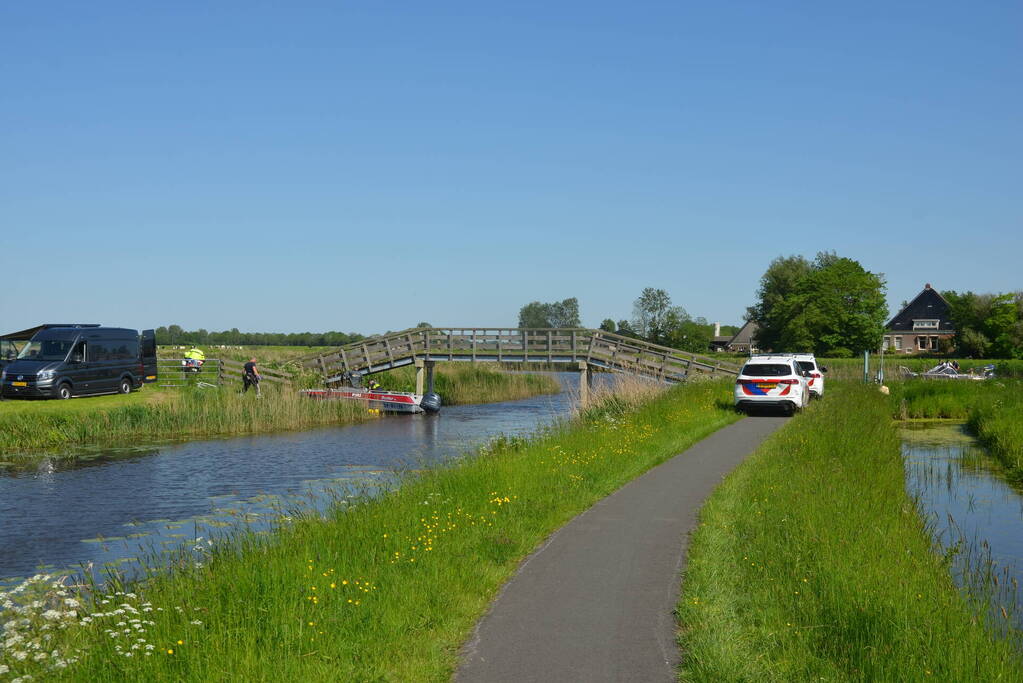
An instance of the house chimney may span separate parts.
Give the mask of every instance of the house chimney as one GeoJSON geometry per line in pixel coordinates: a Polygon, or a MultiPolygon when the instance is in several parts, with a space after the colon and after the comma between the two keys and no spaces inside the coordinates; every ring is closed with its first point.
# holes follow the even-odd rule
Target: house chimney
{"type": "Polygon", "coordinates": [[[929,290],[931,289],[931,285],[930,283],[926,283],[925,286],[925,290],[929,290]]]}
{"type": "Polygon", "coordinates": [[[716,337],[720,336],[720,323],[715,321],[714,326],[714,337],[716,337]]]}

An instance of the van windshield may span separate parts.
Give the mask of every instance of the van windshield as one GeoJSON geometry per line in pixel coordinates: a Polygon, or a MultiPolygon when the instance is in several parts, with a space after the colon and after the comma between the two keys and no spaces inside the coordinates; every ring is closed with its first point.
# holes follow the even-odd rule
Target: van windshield
{"type": "Polygon", "coordinates": [[[73,344],[73,340],[47,340],[37,341],[33,340],[28,342],[17,356],[18,360],[61,361],[65,360],[73,344]]]}

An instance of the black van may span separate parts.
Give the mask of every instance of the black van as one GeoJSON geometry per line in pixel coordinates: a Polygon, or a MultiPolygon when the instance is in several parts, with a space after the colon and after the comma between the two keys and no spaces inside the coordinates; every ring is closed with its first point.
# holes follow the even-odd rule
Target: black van
{"type": "Polygon", "coordinates": [[[32,397],[67,399],[79,395],[110,393],[127,393],[157,379],[155,334],[153,330],[138,331],[129,329],[100,327],[52,327],[38,331],[18,354],[17,359],[7,364],[0,379],[3,398],[32,397]]]}

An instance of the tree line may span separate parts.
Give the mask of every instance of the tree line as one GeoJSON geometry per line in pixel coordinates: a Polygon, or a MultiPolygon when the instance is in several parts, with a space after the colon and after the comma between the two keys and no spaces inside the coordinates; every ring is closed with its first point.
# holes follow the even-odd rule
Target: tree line
{"type": "Polygon", "coordinates": [[[319,333],[306,332],[294,333],[276,333],[242,332],[235,328],[220,332],[201,329],[191,331],[185,330],[179,325],[160,326],[156,330],[157,343],[167,345],[245,345],[304,346],[340,346],[365,339],[363,334],[332,331],[319,333]]]}
{"type": "MultiPolygon", "coordinates": [[[[708,353],[714,334],[714,325],[701,317],[692,318],[681,305],[674,305],[667,290],[647,286],[634,301],[632,318],[616,320],[612,318],[605,318],[599,329],[695,353],[708,353]]],[[[578,299],[573,297],[559,302],[531,302],[520,308],[518,326],[528,328],[562,328],[581,327],[578,299]]],[[[722,326],[721,335],[733,335],[740,329],[735,326],[722,326]]]]}

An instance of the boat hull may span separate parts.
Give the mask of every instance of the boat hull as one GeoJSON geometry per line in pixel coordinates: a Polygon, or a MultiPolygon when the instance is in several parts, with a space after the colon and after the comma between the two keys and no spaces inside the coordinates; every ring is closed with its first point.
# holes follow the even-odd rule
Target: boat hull
{"type": "Polygon", "coordinates": [[[337,388],[302,390],[300,393],[310,398],[320,400],[348,400],[361,401],[367,404],[368,408],[389,412],[406,413],[419,413],[426,412],[422,406],[423,396],[411,393],[361,389],[348,387],[337,388]]]}

